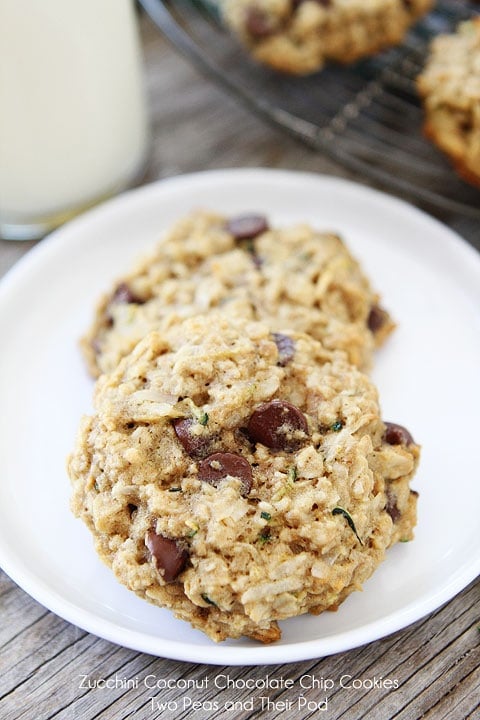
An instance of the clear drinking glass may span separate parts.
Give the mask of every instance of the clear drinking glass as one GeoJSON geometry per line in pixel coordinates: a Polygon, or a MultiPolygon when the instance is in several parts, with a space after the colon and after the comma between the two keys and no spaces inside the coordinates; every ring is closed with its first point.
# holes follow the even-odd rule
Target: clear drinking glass
{"type": "Polygon", "coordinates": [[[39,237],[82,210],[132,184],[144,170],[148,139],[140,46],[133,0],[0,0],[0,236],[6,239],[30,239],[39,237]]]}

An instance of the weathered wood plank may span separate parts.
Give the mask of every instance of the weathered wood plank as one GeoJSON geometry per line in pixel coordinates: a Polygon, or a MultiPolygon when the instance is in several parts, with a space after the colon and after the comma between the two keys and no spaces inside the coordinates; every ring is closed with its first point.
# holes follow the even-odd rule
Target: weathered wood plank
{"type": "MultiPolygon", "coordinates": [[[[403,720],[415,716],[437,720],[443,718],[464,717],[475,708],[479,701],[480,685],[480,649],[478,646],[469,650],[456,660],[452,666],[441,674],[427,687],[405,707],[401,714],[397,716],[399,720],[403,720]]],[[[437,670],[435,665],[435,675],[437,670]]]]}
{"type": "Polygon", "coordinates": [[[26,242],[22,241],[14,242],[0,239],[0,277],[4,275],[24,254],[36,244],[34,241],[30,241],[26,242]]]}
{"type": "Polygon", "coordinates": [[[355,700],[362,701],[362,714],[357,708],[351,709],[352,697],[347,693],[342,694],[338,700],[338,711],[345,712],[345,720],[360,720],[360,718],[373,718],[392,717],[402,709],[407,699],[414,693],[417,683],[426,681],[421,669],[427,667],[426,674],[434,671],[428,665],[431,659],[436,657],[441,648],[450,643],[456,634],[470,627],[475,617],[475,606],[478,610],[478,591],[475,586],[471,586],[451,604],[445,606],[429,617],[396,634],[396,642],[376,663],[363,669],[363,677],[380,677],[393,679],[398,685],[397,689],[376,688],[373,692],[368,690],[351,691],[355,700]],[[382,702],[388,703],[388,710],[384,710],[382,702]]]}
{"type": "Polygon", "coordinates": [[[477,666],[475,670],[466,677],[447,693],[435,704],[426,712],[424,716],[425,720],[450,720],[456,715],[460,718],[465,718],[471,714],[479,706],[480,686],[480,668],[477,666]]]}
{"type": "Polygon", "coordinates": [[[10,692],[23,682],[25,678],[29,678],[40,668],[86,634],[85,632],[66,622],[51,613],[48,613],[24,630],[0,649],[0,671],[2,694],[10,692]]]}
{"type": "Polygon", "coordinates": [[[3,593],[0,597],[0,611],[2,620],[0,626],[0,647],[13,639],[17,636],[24,630],[48,613],[40,604],[29,602],[29,598],[17,587],[12,584],[11,590],[3,593]]]}
{"type": "Polygon", "coordinates": [[[2,704],[9,720],[46,720],[56,714],[60,709],[69,705],[76,699],[78,692],[78,676],[83,668],[88,667],[93,673],[98,664],[112,658],[117,654],[121,655],[129,652],[98,639],[90,635],[86,635],[73,642],[58,655],[50,659],[36,671],[32,679],[27,678],[2,700],[2,704]]]}
{"type": "MultiPolygon", "coordinates": [[[[477,627],[480,583],[476,582],[443,608],[407,629],[363,648],[315,661],[268,668],[228,668],[232,678],[260,678],[267,672],[296,680],[308,673],[316,677],[333,678],[337,683],[341,674],[347,672],[356,677],[386,676],[393,672],[404,681],[402,687],[379,696],[371,691],[350,691],[339,689],[328,693],[330,717],[379,719],[408,707],[404,716],[410,720],[422,717],[425,705],[437,706],[450,691],[460,694],[466,712],[474,711],[478,658],[469,654],[473,641],[478,642],[477,627]],[[430,688],[418,707],[411,704],[418,694],[419,683],[430,688]],[[443,672],[449,672],[450,682],[443,682],[443,672]],[[455,661],[464,651],[466,656],[455,666],[455,661]],[[466,631],[457,638],[462,627],[466,631]]],[[[71,717],[110,719],[133,709],[137,718],[156,716],[150,698],[158,694],[140,685],[137,689],[118,690],[96,689],[81,691],[78,687],[82,673],[94,678],[112,678],[116,673],[128,679],[154,674],[161,678],[215,677],[222,669],[178,663],[134,653],[89,636],[78,638],[80,631],[49,614],[21,632],[18,638],[23,654],[6,674],[5,679],[22,680],[15,673],[23,667],[26,676],[2,702],[12,720],[27,720],[34,708],[39,720],[52,716],[64,720],[71,717]],[[48,656],[41,657],[43,645],[37,646],[36,641],[47,638],[49,629],[60,629],[68,638],[55,637],[52,642],[59,643],[48,656]],[[32,658],[25,657],[25,647],[31,650],[32,658]],[[23,700],[28,688],[28,704],[23,700]]],[[[234,716],[240,720],[253,717],[247,703],[253,692],[247,690],[218,691],[214,688],[189,692],[192,701],[207,703],[217,701],[221,708],[226,700],[241,701],[246,707],[234,716]]],[[[181,705],[186,693],[175,688],[158,693],[162,702],[176,701],[182,709],[174,717],[187,717],[191,711],[181,705]]],[[[301,693],[297,684],[295,691],[268,691],[264,693],[272,701],[296,700],[301,693]]],[[[222,718],[224,711],[209,711],[196,710],[197,720],[214,720],[222,718]]],[[[14,640],[0,647],[0,659],[4,662],[3,653],[18,653],[14,640]]],[[[302,691],[307,701],[318,700],[323,694],[315,689],[302,691]]],[[[288,715],[295,720],[310,716],[299,710],[288,715]]],[[[255,712],[259,711],[260,692],[254,691],[255,712]]],[[[37,604],[25,595],[24,609],[37,604]]]]}
{"type": "Polygon", "coordinates": [[[396,691],[380,701],[375,707],[373,718],[379,718],[389,717],[396,720],[406,720],[423,717],[425,712],[456,685],[461,682],[478,662],[479,652],[470,650],[471,632],[468,631],[441,652],[433,652],[430,661],[414,671],[406,683],[400,688],[400,692],[396,691]],[[456,655],[460,660],[453,660],[456,655]]]}

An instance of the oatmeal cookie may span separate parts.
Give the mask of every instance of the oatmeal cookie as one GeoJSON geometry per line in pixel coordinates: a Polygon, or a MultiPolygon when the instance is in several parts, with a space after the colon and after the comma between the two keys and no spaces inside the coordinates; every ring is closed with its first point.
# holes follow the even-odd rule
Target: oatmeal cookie
{"type": "Polygon", "coordinates": [[[480,186],[480,17],[476,17],[470,21],[461,23],[454,34],[439,36],[433,41],[430,54],[424,70],[417,80],[418,91],[423,101],[425,110],[425,132],[451,159],[458,173],[467,181],[480,186]]]}
{"type": "Polygon", "coordinates": [[[82,348],[93,376],[112,370],[150,330],[165,331],[183,317],[220,310],[230,315],[268,322],[272,330],[288,328],[307,333],[322,341],[327,348],[344,350],[355,365],[368,369],[374,348],[382,343],[394,326],[387,312],[380,307],[379,300],[359,266],[339,237],[332,233],[319,232],[306,225],[280,229],[271,228],[263,216],[245,216],[228,219],[212,213],[197,212],[180,221],[170,230],[152,253],[141,261],[134,270],[116,283],[114,287],[100,302],[93,325],[82,341],[82,348]]]}
{"type": "Polygon", "coordinates": [[[169,609],[216,641],[244,636],[268,643],[281,637],[277,621],[301,614],[334,609],[372,574],[393,542],[412,539],[417,495],[408,485],[418,462],[419,448],[404,427],[381,421],[376,390],[369,378],[347,362],[343,353],[331,352],[309,336],[289,331],[272,333],[263,323],[237,320],[214,314],[186,319],[165,333],[151,332],[114,370],[97,381],[94,415],[83,419],[75,450],[67,463],[73,487],[72,510],[92,531],[97,552],[122,584],[152,603],[169,609]]]}
{"type": "Polygon", "coordinates": [[[216,0],[227,25],[236,33],[251,51],[255,59],[280,71],[295,74],[307,74],[321,69],[326,61],[331,60],[342,63],[350,63],[360,58],[372,55],[385,48],[399,44],[412,24],[432,7],[434,0],[216,0]]]}

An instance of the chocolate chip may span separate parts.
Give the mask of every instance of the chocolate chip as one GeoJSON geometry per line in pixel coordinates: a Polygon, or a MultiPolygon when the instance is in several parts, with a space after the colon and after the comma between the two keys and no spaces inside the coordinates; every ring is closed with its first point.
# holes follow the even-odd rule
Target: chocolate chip
{"type": "Polygon", "coordinates": [[[202,434],[196,434],[192,432],[192,426],[196,426],[200,424],[192,418],[177,418],[172,421],[173,426],[176,434],[185,451],[192,457],[202,457],[207,453],[211,438],[202,434]]]}
{"type": "Polygon", "coordinates": [[[198,474],[199,479],[208,483],[216,487],[225,477],[230,476],[241,479],[242,484],[242,495],[247,495],[251,490],[253,479],[251,467],[247,460],[238,454],[225,452],[219,452],[211,455],[206,458],[199,463],[198,474]]]}
{"type": "Polygon", "coordinates": [[[464,133],[468,133],[472,132],[473,128],[473,117],[471,118],[464,118],[460,120],[458,120],[458,125],[460,132],[464,133]]]}
{"type": "Polygon", "coordinates": [[[102,344],[99,338],[95,337],[91,342],[91,347],[95,355],[99,355],[101,352],[102,348],[102,344]]]}
{"type": "Polygon", "coordinates": [[[292,542],[290,543],[289,544],[290,550],[291,550],[293,554],[297,555],[305,551],[306,547],[305,549],[305,545],[299,542],[292,542]]]}
{"type": "Polygon", "coordinates": [[[377,305],[373,305],[368,316],[367,325],[371,332],[374,333],[378,332],[384,325],[387,319],[388,315],[384,309],[377,305]]]}
{"type": "Polygon", "coordinates": [[[111,302],[119,304],[143,304],[145,300],[136,295],[132,290],[127,283],[123,282],[118,285],[113,294],[111,302]]]}
{"type": "Polygon", "coordinates": [[[145,543],[152,556],[155,565],[158,570],[163,572],[163,577],[166,582],[172,582],[181,573],[185,566],[189,556],[188,552],[180,547],[175,540],[167,538],[158,534],[153,530],[149,530],[145,539],[145,543]]]}
{"type": "Polygon", "coordinates": [[[226,225],[226,230],[237,240],[251,240],[269,229],[267,219],[261,215],[252,214],[250,215],[242,215],[231,218],[226,225]]]}
{"type": "Polygon", "coordinates": [[[383,437],[384,441],[391,445],[409,445],[414,443],[413,437],[405,427],[391,422],[385,422],[386,428],[383,437]]]}
{"type": "Polygon", "coordinates": [[[295,344],[293,340],[288,336],[278,333],[272,333],[273,338],[278,350],[279,356],[277,363],[278,366],[284,367],[293,359],[295,352],[295,344]]]}
{"type": "Polygon", "coordinates": [[[303,441],[308,432],[308,427],[306,419],[302,412],[295,406],[285,401],[273,400],[258,407],[251,417],[247,429],[248,435],[251,441],[261,443],[272,449],[279,450],[279,449],[290,450],[296,449],[303,441]]]}
{"type": "Polygon", "coordinates": [[[397,498],[391,490],[387,489],[386,491],[387,501],[385,508],[385,510],[390,516],[393,522],[395,523],[401,518],[401,514],[398,508],[397,503],[397,498]]]}
{"type": "Polygon", "coordinates": [[[254,250],[252,254],[252,260],[254,265],[258,270],[262,267],[264,263],[264,259],[258,255],[254,250]]]}
{"type": "Polygon", "coordinates": [[[273,34],[275,28],[268,14],[260,9],[252,5],[247,8],[245,20],[245,26],[248,33],[253,37],[258,39],[265,38],[273,34]]]}

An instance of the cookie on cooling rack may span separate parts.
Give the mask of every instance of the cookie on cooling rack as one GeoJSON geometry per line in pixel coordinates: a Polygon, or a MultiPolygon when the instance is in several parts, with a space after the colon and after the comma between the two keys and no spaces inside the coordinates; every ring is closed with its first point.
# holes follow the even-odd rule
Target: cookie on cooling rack
{"type": "Polygon", "coordinates": [[[93,325],[82,342],[83,350],[93,376],[109,371],[151,330],[166,330],[181,317],[219,310],[233,316],[265,320],[273,330],[285,327],[308,333],[321,340],[327,348],[344,350],[355,365],[368,369],[374,348],[382,342],[394,326],[387,312],[380,307],[378,299],[358,264],[339,237],[331,233],[319,232],[306,225],[274,229],[263,216],[223,217],[212,213],[197,212],[178,222],[166,235],[153,252],[130,273],[120,280],[100,302],[93,325]]]}
{"type": "Polygon", "coordinates": [[[68,469],[73,485],[72,509],[90,527],[99,556],[111,567],[118,580],[146,600],[169,609],[217,641],[243,635],[268,643],[281,637],[277,621],[308,612],[316,614],[336,607],[372,574],[393,541],[412,539],[417,495],[409,486],[420,450],[404,427],[382,423],[375,387],[365,375],[346,362],[344,354],[329,352],[309,336],[292,332],[272,334],[263,323],[240,321],[213,314],[186,319],[164,334],[151,333],[108,375],[102,375],[96,386],[94,415],[84,419],[68,469]]]}
{"type": "Polygon", "coordinates": [[[425,134],[449,156],[458,172],[465,180],[480,186],[480,16],[469,21],[461,23],[455,33],[442,35],[434,39],[426,66],[416,83],[425,108],[425,134]]]}
{"type": "Polygon", "coordinates": [[[351,63],[362,57],[373,55],[383,49],[399,44],[410,26],[431,8],[434,0],[216,0],[226,23],[237,34],[251,51],[255,59],[280,71],[295,74],[307,74],[319,70],[329,60],[342,63],[351,63]]]}

